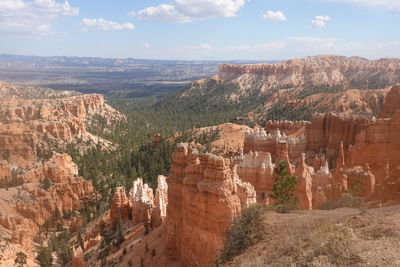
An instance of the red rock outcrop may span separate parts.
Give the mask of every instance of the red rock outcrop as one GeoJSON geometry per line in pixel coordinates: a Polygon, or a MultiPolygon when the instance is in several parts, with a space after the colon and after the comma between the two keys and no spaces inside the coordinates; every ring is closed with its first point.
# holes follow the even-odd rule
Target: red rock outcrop
{"type": "Polygon", "coordinates": [[[91,182],[85,180],[81,177],[77,177],[77,168],[68,155],[55,153],[50,160],[40,165],[22,176],[25,182],[22,186],[5,189],[0,189],[0,194],[4,197],[0,200],[0,204],[3,208],[0,212],[0,224],[13,232],[13,241],[22,245],[27,249],[31,248],[32,241],[45,221],[51,218],[57,209],[62,217],[65,211],[78,210],[84,201],[94,197],[94,190],[91,182]],[[39,186],[38,181],[46,178],[51,180],[53,184],[46,190],[39,186]]]}
{"type": "MultiPolygon", "coordinates": [[[[297,193],[302,208],[307,209],[327,198],[339,198],[341,194],[350,190],[362,196],[371,196],[383,200],[382,195],[378,196],[385,186],[385,177],[396,176],[395,174],[388,175],[384,172],[387,162],[393,166],[400,166],[400,139],[398,134],[400,130],[400,86],[394,86],[388,95],[382,113],[384,117],[391,116],[390,118],[368,119],[362,116],[329,114],[313,116],[311,123],[302,122],[297,125],[286,122],[271,122],[267,123],[266,129],[255,128],[247,131],[244,143],[244,154],[234,160],[238,164],[237,171],[240,178],[251,183],[255,188],[258,194],[258,201],[261,201],[261,196],[267,196],[272,189],[273,181],[273,164],[283,160],[289,164],[289,172],[295,175],[301,182],[304,178],[305,184],[299,184],[297,193]],[[278,127],[289,129],[291,136],[282,135],[278,127]],[[307,153],[307,157],[298,161],[298,154],[307,153]],[[292,137],[300,133],[305,137],[292,137]],[[307,166],[306,161],[310,162],[312,169],[307,166]],[[265,166],[270,166],[267,173],[265,166]],[[332,165],[332,171],[328,167],[332,165]]],[[[392,191],[389,195],[396,195],[392,191]]]]}
{"type": "Polygon", "coordinates": [[[75,95],[71,96],[71,94],[55,92],[49,89],[42,93],[43,88],[30,88],[31,94],[25,94],[19,88],[12,85],[8,85],[0,84],[0,147],[3,151],[0,154],[0,160],[3,159],[20,167],[31,169],[37,160],[42,160],[47,152],[52,150],[56,147],[63,147],[68,143],[73,143],[79,140],[83,141],[90,146],[97,144],[107,147],[111,146],[110,142],[101,138],[95,136],[88,132],[88,127],[97,127],[91,123],[95,120],[95,115],[101,116],[105,121],[107,125],[124,120],[124,116],[106,104],[103,96],[95,94],[89,95],[75,95]],[[34,95],[33,90],[38,91],[38,95],[34,95]],[[15,94],[15,98],[9,96],[15,94]]]}
{"type": "Polygon", "coordinates": [[[72,263],[71,267],[88,267],[88,265],[85,261],[84,259],[84,255],[82,249],[80,247],[76,249],[74,248],[73,247],[72,263]]]}
{"type": "Polygon", "coordinates": [[[124,221],[127,220],[131,211],[131,204],[128,199],[125,192],[125,187],[117,187],[115,192],[114,195],[110,210],[110,216],[111,220],[114,224],[120,221],[124,221]]]}
{"type": "Polygon", "coordinates": [[[303,152],[301,162],[298,167],[297,167],[294,175],[296,176],[297,180],[296,194],[299,201],[299,206],[303,209],[307,210],[311,210],[312,208],[313,201],[312,196],[312,189],[313,183],[314,169],[311,167],[307,166],[306,161],[306,157],[304,153],[303,152]]]}
{"type": "MultiPolygon", "coordinates": [[[[223,246],[223,242],[225,238],[225,233],[233,219],[240,214],[243,204],[249,204],[249,201],[241,200],[238,193],[238,184],[233,179],[229,160],[209,154],[201,154],[181,143],[173,155],[173,162],[168,180],[167,234],[166,245],[166,250],[169,258],[176,259],[184,266],[208,266],[216,259],[218,252],[223,246]]],[[[239,189],[239,191],[253,197],[255,193],[250,192],[251,186],[247,185],[248,189],[239,189]]]]}
{"type": "Polygon", "coordinates": [[[328,159],[329,160],[333,160],[337,155],[337,150],[339,142],[343,142],[345,147],[355,144],[357,135],[360,134],[363,125],[368,123],[368,119],[361,116],[350,116],[331,114],[326,114],[322,115],[314,115],[311,120],[311,124],[306,126],[307,151],[315,153],[323,152],[328,159]]]}
{"type": "Polygon", "coordinates": [[[375,175],[377,184],[383,184],[386,175],[384,171],[387,162],[392,166],[400,165],[400,139],[399,135],[400,127],[400,86],[397,85],[393,87],[387,96],[382,110],[380,119],[373,119],[363,126],[361,131],[355,140],[355,144],[348,152],[348,164],[351,166],[361,166],[366,162],[368,162],[371,169],[375,175]]]}
{"type": "Polygon", "coordinates": [[[390,91],[387,95],[382,109],[380,113],[380,117],[383,118],[393,118],[400,107],[399,100],[400,102],[400,85],[397,85],[392,87],[390,91]]]}
{"type": "Polygon", "coordinates": [[[0,184],[5,184],[11,181],[12,177],[11,171],[11,167],[8,163],[7,161],[0,161],[0,184]]]}

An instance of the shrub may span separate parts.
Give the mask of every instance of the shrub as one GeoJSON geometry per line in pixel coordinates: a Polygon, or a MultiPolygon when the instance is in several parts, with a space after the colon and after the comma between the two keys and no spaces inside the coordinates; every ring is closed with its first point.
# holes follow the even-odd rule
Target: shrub
{"type": "Polygon", "coordinates": [[[335,264],[341,266],[350,262],[359,262],[361,260],[357,254],[354,244],[357,238],[352,229],[341,224],[336,224],[326,231],[326,229],[322,228],[323,231],[317,231],[311,235],[311,242],[313,247],[315,247],[314,253],[314,257],[322,256],[326,256],[329,260],[330,263],[335,264]]]}
{"type": "Polygon", "coordinates": [[[244,252],[246,248],[254,244],[261,239],[262,235],[264,231],[264,227],[261,216],[262,216],[263,207],[258,204],[254,204],[244,210],[242,215],[236,218],[232,223],[227,233],[227,237],[224,248],[220,256],[219,255],[218,263],[225,263],[229,261],[234,257],[244,252]]]}
{"type": "Polygon", "coordinates": [[[23,267],[27,262],[27,256],[26,254],[22,252],[18,252],[17,254],[17,258],[14,260],[15,264],[16,264],[20,267],[23,267]]]}
{"type": "Polygon", "coordinates": [[[318,206],[318,209],[325,210],[329,210],[341,208],[345,207],[352,208],[363,208],[364,205],[363,198],[361,197],[354,196],[348,193],[343,193],[341,197],[339,199],[329,200],[323,203],[318,206]]]}

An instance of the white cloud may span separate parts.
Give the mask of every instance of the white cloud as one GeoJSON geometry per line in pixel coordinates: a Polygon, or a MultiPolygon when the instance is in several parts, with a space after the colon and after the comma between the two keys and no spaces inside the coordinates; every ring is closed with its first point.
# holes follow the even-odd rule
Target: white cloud
{"type": "Polygon", "coordinates": [[[360,6],[377,7],[381,7],[385,8],[389,11],[394,12],[400,12],[400,1],[398,0],[323,0],[326,1],[332,2],[345,3],[354,4],[360,6]]]}
{"type": "Polygon", "coordinates": [[[129,12],[128,15],[138,17],[139,19],[151,21],[173,23],[186,23],[199,20],[222,17],[234,17],[236,14],[249,0],[175,0],[169,4],[162,4],[158,6],[151,6],[136,12],[129,12]]]}
{"type": "Polygon", "coordinates": [[[60,2],[53,0],[36,0],[32,1],[14,0],[0,0],[0,33],[7,34],[36,34],[43,35],[54,34],[51,28],[52,22],[63,17],[76,16],[79,14],[79,8],[71,6],[68,1],[60,2]]]}
{"type": "Polygon", "coordinates": [[[201,45],[192,46],[188,48],[195,49],[207,50],[212,48],[211,45],[207,44],[199,44],[201,45]]]}
{"type": "Polygon", "coordinates": [[[126,23],[120,24],[116,22],[106,20],[102,18],[97,19],[93,18],[93,19],[84,18],[81,23],[81,31],[103,31],[124,30],[133,30],[135,26],[131,23],[126,23]]]}
{"type": "Polygon", "coordinates": [[[265,43],[250,45],[245,44],[225,47],[219,47],[211,46],[207,49],[201,49],[201,46],[166,48],[164,47],[155,49],[141,50],[131,56],[136,57],[159,59],[206,60],[232,60],[236,59],[249,60],[265,60],[278,59],[282,60],[315,55],[332,54],[348,56],[358,56],[373,59],[388,57],[400,57],[400,42],[366,44],[346,42],[333,38],[295,37],[291,37],[286,39],[272,41],[265,43]]]}
{"type": "Polygon", "coordinates": [[[142,43],[140,47],[146,49],[150,48],[150,45],[147,43],[143,43],[143,45],[142,43]]]}
{"type": "Polygon", "coordinates": [[[154,7],[149,7],[144,9],[137,12],[129,12],[128,15],[137,17],[142,20],[146,20],[159,22],[178,23],[184,23],[191,22],[193,19],[177,11],[174,5],[165,4],[154,7]]]}
{"type": "Polygon", "coordinates": [[[287,19],[285,15],[280,11],[275,11],[277,12],[271,11],[267,11],[264,15],[263,13],[263,17],[265,20],[278,21],[286,21],[287,19]]]}
{"type": "Polygon", "coordinates": [[[317,28],[324,28],[326,26],[326,22],[331,20],[332,19],[328,16],[315,16],[315,17],[311,22],[312,27],[317,28]]]}

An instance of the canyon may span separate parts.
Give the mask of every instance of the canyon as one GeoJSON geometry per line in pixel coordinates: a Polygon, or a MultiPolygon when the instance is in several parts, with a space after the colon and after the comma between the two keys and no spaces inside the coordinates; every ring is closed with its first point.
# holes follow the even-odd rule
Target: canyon
{"type": "MultiPolygon", "coordinates": [[[[257,203],[273,210],[276,200],[271,197],[278,175],[275,170],[281,161],[287,162],[287,174],[295,177],[297,184],[295,193],[300,211],[290,212],[287,217],[293,222],[298,218],[310,216],[317,221],[326,213],[328,217],[356,216],[354,211],[317,211],[325,204],[350,194],[362,200],[366,208],[385,208],[400,204],[400,84],[400,60],[386,59],[371,61],[355,57],[319,56],[278,63],[236,66],[227,64],[221,65],[217,76],[194,82],[191,87],[177,93],[178,98],[196,101],[197,97],[207,97],[211,103],[224,99],[238,106],[243,97],[256,96],[263,100],[248,117],[263,122],[251,127],[230,123],[194,129],[190,133],[196,136],[212,131],[219,131],[219,137],[211,143],[209,151],[203,145],[193,142],[181,142],[172,153],[168,173],[157,177],[157,183],[148,183],[145,179],[135,176],[133,182],[118,184],[110,190],[112,198],[109,209],[85,225],[78,216],[67,219],[70,212],[78,213],[87,202],[95,202],[102,197],[87,177],[80,177],[77,166],[65,151],[71,143],[83,153],[91,147],[111,152],[117,145],[93,133],[97,131],[111,132],[116,124],[126,121],[127,117],[106,104],[103,96],[97,94],[83,95],[75,92],[55,91],[46,88],[20,87],[0,82],[0,206],[0,240],[3,250],[0,265],[12,266],[16,251],[24,251],[28,253],[29,266],[35,266],[35,246],[44,238],[46,222],[57,214],[65,218],[62,227],[80,231],[79,237],[72,236],[73,248],[72,266],[213,266],[223,248],[229,226],[246,208],[257,203]],[[290,112],[303,119],[291,120],[269,120],[270,111],[283,118],[290,112]]],[[[148,146],[154,148],[184,134],[180,133],[165,141],[160,133],[155,135],[148,146]]],[[[278,230],[280,220],[293,224],[269,210],[270,222],[278,230]]],[[[371,215],[367,214],[357,219],[364,220],[371,215]]]]}
{"type": "MultiPolygon", "coordinates": [[[[123,216],[136,230],[135,236],[130,238],[107,259],[122,267],[129,261],[140,264],[133,254],[123,256],[122,250],[127,247],[140,254],[147,266],[211,266],[218,257],[218,253],[223,247],[226,232],[234,218],[240,215],[242,210],[255,203],[273,206],[275,200],[270,197],[277,174],[274,171],[279,161],[285,161],[288,165],[288,173],[296,177],[297,185],[295,193],[301,210],[315,210],[328,201],[337,200],[347,193],[363,198],[369,208],[396,205],[400,203],[399,148],[397,130],[398,115],[400,111],[400,86],[393,86],[388,94],[391,98],[386,101],[381,113],[385,116],[371,119],[359,115],[327,114],[315,114],[310,121],[268,121],[264,127],[249,128],[225,124],[220,126],[223,133],[214,145],[217,149],[223,142],[242,139],[235,153],[217,155],[209,153],[200,153],[194,144],[179,144],[172,157],[172,164],[168,177],[158,181],[159,186],[166,182],[168,189],[164,191],[162,202],[167,203],[165,217],[147,235],[136,227],[143,227],[144,222],[152,224],[154,213],[151,208],[156,206],[151,199],[155,196],[139,179],[135,182],[130,192],[131,209],[138,206],[131,220],[123,216]],[[157,257],[149,256],[139,239],[157,249],[157,257]],[[145,197],[131,198],[136,191],[144,192],[145,197]],[[383,145],[385,152],[378,152],[383,145]],[[134,216],[139,216],[142,220],[136,220],[134,216]]],[[[111,208],[111,214],[125,214],[123,204],[115,204],[117,211],[111,208]]],[[[125,188],[121,196],[116,191],[116,203],[126,203],[125,188]]],[[[313,213],[302,213],[297,216],[319,217],[313,213]]],[[[339,215],[345,217],[347,213],[339,215]]]]}

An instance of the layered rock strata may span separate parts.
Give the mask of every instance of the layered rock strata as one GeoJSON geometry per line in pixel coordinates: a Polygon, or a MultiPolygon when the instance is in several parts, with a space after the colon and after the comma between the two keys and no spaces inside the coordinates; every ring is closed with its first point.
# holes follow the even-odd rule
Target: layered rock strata
{"type": "Polygon", "coordinates": [[[247,84],[255,81],[254,77],[257,77],[257,82],[266,88],[270,88],[317,87],[328,87],[374,89],[383,88],[400,82],[399,74],[400,70],[400,59],[383,59],[371,61],[366,59],[355,57],[328,56],[307,57],[300,59],[294,59],[283,62],[271,64],[237,65],[225,64],[221,64],[217,78],[223,81],[231,81],[235,80],[247,84]],[[376,71],[381,69],[381,73],[376,71]]]}
{"type": "Polygon", "coordinates": [[[56,211],[62,216],[67,212],[74,210],[78,210],[86,200],[92,199],[95,195],[94,189],[91,182],[85,180],[81,177],[77,176],[77,167],[72,161],[69,155],[55,153],[50,160],[38,166],[21,177],[25,182],[23,185],[7,189],[0,189],[0,195],[2,195],[0,202],[2,209],[0,212],[0,225],[12,232],[12,241],[19,244],[26,249],[32,249],[32,242],[44,223],[51,218],[52,218],[56,211]],[[45,179],[48,179],[51,183],[47,189],[39,187],[37,183],[45,179]]]}
{"type": "MultiPolygon", "coordinates": [[[[88,129],[98,127],[95,120],[101,117],[107,127],[125,119],[123,115],[105,103],[103,96],[98,94],[84,95],[75,94],[71,95],[54,91],[50,95],[51,90],[49,88],[47,93],[42,95],[43,98],[33,98],[33,96],[20,93],[11,98],[12,92],[18,91],[18,87],[8,84],[0,83],[0,146],[2,150],[0,154],[0,160],[5,160],[20,167],[32,168],[35,162],[47,157],[47,152],[59,147],[63,148],[66,144],[79,142],[88,146],[100,145],[104,147],[110,147],[111,143],[90,133],[88,129]]],[[[37,88],[38,94],[41,88],[37,88]]]]}
{"type": "Polygon", "coordinates": [[[131,204],[126,195],[125,188],[126,187],[117,187],[115,192],[110,210],[110,216],[111,220],[114,224],[118,222],[124,221],[128,219],[131,212],[131,204]]]}
{"type": "Polygon", "coordinates": [[[216,258],[220,249],[222,249],[226,231],[234,218],[239,215],[242,209],[255,201],[255,191],[249,183],[242,183],[235,179],[230,164],[230,160],[210,154],[202,154],[182,143],[173,155],[173,162],[168,180],[167,236],[166,243],[166,250],[169,258],[176,259],[184,266],[209,266],[216,258]]]}
{"type": "Polygon", "coordinates": [[[243,180],[253,184],[258,194],[258,201],[262,201],[271,192],[273,183],[273,169],[275,164],[282,160],[288,163],[288,173],[296,176],[298,180],[297,196],[300,201],[300,206],[305,209],[309,209],[327,199],[340,197],[342,193],[349,191],[357,195],[385,202],[382,192],[387,191],[392,201],[397,194],[387,189],[389,184],[397,185],[397,178],[392,178],[391,183],[386,182],[388,177],[399,177],[395,170],[400,164],[400,140],[399,136],[400,128],[400,86],[394,86],[389,93],[381,113],[384,118],[374,118],[370,119],[360,116],[341,115],[333,114],[314,115],[310,123],[301,122],[293,125],[287,122],[267,122],[265,129],[256,128],[248,131],[245,137],[244,148],[244,154],[236,159],[238,176],[243,180]],[[279,130],[278,126],[288,129],[292,135],[287,135],[279,130]],[[396,166],[390,169],[386,166],[396,166]],[[299,132],[303,134],[298,137],[299,132]]]}

